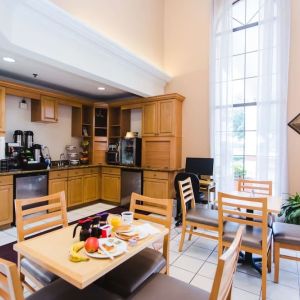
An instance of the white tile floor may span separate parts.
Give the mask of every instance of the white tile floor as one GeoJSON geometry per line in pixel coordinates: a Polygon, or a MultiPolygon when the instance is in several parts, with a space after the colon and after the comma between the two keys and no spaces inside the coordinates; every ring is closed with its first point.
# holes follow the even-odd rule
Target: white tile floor
{"type": "MultiPolygon", "coordinates": [[[[178,279],[200,288],[210,291],[212,286],[214,275],[216,270],[217,258],[217,242],[215,241],[193,236],[192,241],[187,241],[187,234],[182,253],[178,252],[178,246],[181,232],[181,228],[173,228],[171,233],[170,254],[170,275],[178,279]]],[[[282,300],[283,298],[289,300],[300,300],[300,263],[281,259],[280,270],[280,283],[276,285],[273,281],[273,272],[268,274],[267,291],[268,299],[275,300],[282,300]]],[[[232,300],[259,300],[261,296],[261,280],[259,274],[254,270],[246,266],[239,266],[235,276],[232,300]]],[[[68,218],[69,222],[103,211],[113,208],[114,206],[102,203],[98,203],[90,206],[74,210],[68,212],[68,218]]],[[[16,240],[16,228],[12,228],[0,231],[0,246],[16,240]]],[[[300,253],[285,251],[291,254],[300,257],[300,253]]],[[[29,294],[25,293],[26,297],[29,294]]]]}

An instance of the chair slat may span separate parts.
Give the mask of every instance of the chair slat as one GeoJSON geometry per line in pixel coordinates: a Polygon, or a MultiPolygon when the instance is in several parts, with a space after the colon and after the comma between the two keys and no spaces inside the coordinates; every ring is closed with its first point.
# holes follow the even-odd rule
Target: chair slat
{"type": "Polygon", "coordinates": [[[30,234],[35,233],[35,232],[44,230],[49,229],[56,226],[63,225],[63,224],[62,220],[57,220],[49,222],[40,225],[34,226],[30,228],[26,229],[24,229],[24,232],[25,236],[30,234]]]}
{"type": "Polygon", "coordinates": [[[26,225],[40,221],[45,220],[56,217],[61,216],[61,211],[54,211],[56,212],[47,213],[40,215],[34,215],[31,217],[26,218],[23,222],[24,225],[26,225]]]}
{"type": "Polygon", "coordinates": [[[230,207],[241,208],[245,209],[252,210],[262,211],[263,209],[262,207],[256,206],[245,205],[243,204],[230,202],[222,201],[222,205],[225,206],[230,207]]]}
{"type": "Polygon", "coordinates": [[[135,208],[138,210],[140,210],[153,213],[156,214],[163,215],[161,216],[166,216],[166,210],[159,208],[151,206],[143,205],[135,205],[135,208]]]}
{"type": "Polygon", "coordinates": [[[56,209],[60,209],[61,207],[61,203],[51,203],[53,204],[49,204],[36,207],[28,209],[22,211],[22,216],[26,216],[32,214],[34,214],[40,212],[56,209]]]}
{"type": "Polygon", "coordinates": [[[264,217],[262,215],[251,213],[247,213],[237,210],[235,210],[223,209],[223,213],[225,214],[234,215],[242,217],[258,219],[260,220],[264,217]]]}

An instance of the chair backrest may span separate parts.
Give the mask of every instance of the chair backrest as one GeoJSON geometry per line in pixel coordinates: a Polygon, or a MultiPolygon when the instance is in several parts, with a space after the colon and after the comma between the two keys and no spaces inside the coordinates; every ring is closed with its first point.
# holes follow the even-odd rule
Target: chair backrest
{"type": "Polygon", "coordinates": [[[181,199],[179,185],[179,181],[182,181],[188,178],[191,178],[191,180],[194,196],[196,200],[199,199],[200,191],[200,184],[198,176],[196,174],[188,172],[179,172],[175,177],[174,182],[174,186],[176,193],[176,198],[178,202],[181,199]]]}
{"type": "MultiPolygon", "coordinates": [[[[223,228],[225,222],[230,222],[240,224],[242,224],[246,226],[257,227],[261,229],[262,234],[261,238],[262,242],[262,252],[266,252],[267,248],[268,217],[267,204],[267,197],[247,197],[219,192],[218,195],[219,236],[219,240],[223,235],[223,228]]],[[[222,241],[219,241],[219,248],[222,244],[222,241]]]]}
{"type": "Polygon", "coordinates": [[[9,261],[0,258],[0,299],[9,300],[24,300],[23,291],[17,268],[15,264],[9,261]]]}
{"type": "Polygon", "coordinates": [[[186,204],[189,202],[191,202],[191,207],[194,208],[195,206],[195,199],[192,184],[191,179],[189,176],[188,178],[182,181],[179,181],[179,187],[181,203],[182,213],[183,219],[185,218],[187,211],[186,204]]]}
{"type": "Polygon", "coordinates": [[[252,192],[252,190],[255,194],[271,196],[272,194],[272,181],[267,181],[253,180],[249,180],[239,179],[238,182],[238,191],[245,192],[252,192]]]}
{"type": "Polygon", "coordinates": [[[36,198],[20,199],[16,199],[15,202],[16,222],[18,241],[23,241],[28,235],[37,233],[37,232],[55,227],[61,226],[65,227],[68,225],[66,205],[65,195],[64,191],[50,195],[36,198]],[[32,208],[28,208],[28,206],[32,206],[32,208]]]}
{"type": "Polygon", "coordinates": [[[163,199],[153,198],[141,195],[136,193],[132,193],[131,197],[130,206],[130,211],[134,212],[134,218],[140,219],[163,225],[170,229],[171,228],[172,218],[173,199],[163,199]],[[147,214],[143,214],[143,212],[147,214]]]}
{"type": "Polygon", "coordinates": [[[231,245],[226,252],[219,257],[218,262],[216,273],[213,284],[212,289],[209,300],[222,300],[227,299],[231,292],[233,281],[233,276],[236,270],[237,263],[239,256],[240,244],[241,246],[243,228],[244,227],[240,226],[233,241],[231,245]]]}

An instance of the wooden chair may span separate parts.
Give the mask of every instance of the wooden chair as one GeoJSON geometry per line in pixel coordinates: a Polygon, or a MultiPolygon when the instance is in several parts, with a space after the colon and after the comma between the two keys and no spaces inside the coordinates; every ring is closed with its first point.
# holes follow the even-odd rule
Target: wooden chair
{"type": "Polygon", "coordinates": [[[137,254],[110,272],[105,276],[104,281],[99,280],[98,284],[107,289],[124,297],[128,297],[132,293],[148,278],[155,273],[169,273],[169,254],[170,234],[172,219],[172,215],[173,199],[160,199],[147,197],[136,193],[131,194],[130,211],[134,212],[134,218],[160,224],[168,228],[169,232],[164,238],[163,243],[163,248],[162,255],[158,250],[147,248],[137,254]]]}
{"type": "Polygon", "coordinates": [[[209,230],[218,233],[218,211],[207,208],[202,208],[196,207],[195,201],[191,179],[187,178],[188,179],[179,182],[179,186],[181,202],[182,212],[182,229],[181,238],[179,246],[179,250],[181,253],[184,242],[185,237],[185,233],[189,233],[189,240],[191,240],[192,235],[195,235],[211,239],[218,240],[217,236],[211,234],[199,232],[195,232],[193,228],[198,228],[209,230]],[[187,210],[187,203],[191,201],[191,209],[187,210]],[[190,230],[187,230],[187,226],[190,226],[190,230]]]}
{"type": "Polygon", "coordinates": [[[277,283],[279,282],[279,270],[280,258],[283,258],[296,261],[300,261],[300,258],[293,256],[280,254],[280,249],[287,249],[295,251],[300,251],[300,225],[283,223],[279,222],[274,222],[273,225],[274,253],[273,257],[274,257],[275,270],[274,275],[274,282],[277,283]]]}
{"type": "Polygon", "coordinates": [[[140,289],[129,298],[132,300],[139,300],[141,299],[146,300],[165,299],[180,300],[184,299],[193,300],[230,300],[233,280],[233,276],[236,270],[237,263],[242,236],[243,228],[240,226],[230,247],[218,260],[218,264],[212,288],[211,293],[193,286],[177,279],[161,274],[157,274],[148,279],[140,289]]]}
{"type": "MultiPolygon", "coordinates": [[[[70,284],[66,282],[61,279],[59,279],[54,282],[31,295],[25,299],[32,300],[39,300],[43,299],[50,300],[61,300],[70,299],[74,300],[91,299],[119,300],[119,297],[104,290],[99,287],[92,285],[82,290],[76,288],[70,284]]],[[[6,260],[0,258],[0,299],[9,300],[24,300],[22,285],[19,276],[17,268],[15,264],[6,260]]]]}
{"type": "MultiPolygon", "coordinates": [[[[32,235],[36,234],[43,230],[51,229],[54,227],[66,227],[68,224],[66,207],[65,192],[60,192],[58,193],[38,198],[18,199],[15,200],[16,223],[17,231],[17,236],[18,242],[20,242],[32,235]],[[32,208],[28,208],[28,206],[33,206],[32,208]]],[[[18,266],[21,279],[24,285],[32,291],[36,290],[25,279],[25,277],[29,278],[38,288],[40,288],[50,283],[57,278],[54,274],[50,273],[28,259],[18,254],[18,266]]]]}
{"type": "Polygon", "coordinates": [[[244,224],[245,226],[241,246],[241,250],[250,253],[257,254],[262,256],[262,299],[265,300],[266,296],[267,268],[271,269],[271,255],[272,235],[272,231],[268,226],[267,198],[243,197],[219,192],[218,195],[219,221],[219,239],[218,250],[219,256],[221,256],[224,248],[229,247],[233,239],[239,224],[244,224]]]}
{"type": "Polygon", "coordinates": [[[267,181],[253,180],[249,180],[239,179],[238,182],[238,191],[245,192],[252,192],[252,190],[255,194],[271,196],[272,194],[272,181],[267,181]]]}

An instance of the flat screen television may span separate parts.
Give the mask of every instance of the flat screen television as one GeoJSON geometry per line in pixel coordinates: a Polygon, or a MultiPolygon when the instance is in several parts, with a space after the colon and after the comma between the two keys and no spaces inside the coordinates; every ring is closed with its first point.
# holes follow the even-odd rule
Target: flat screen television
{"type": "Polygon", "coordinates": [[[212,158],[197,158],[187,157],[186,160],[186,164],[185,171],[188,172],[197,174],[200,178],[201,175],[209,176],[212,176],[213,174],[213,169],[214,159],[212,158]]]}

